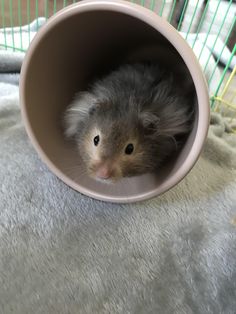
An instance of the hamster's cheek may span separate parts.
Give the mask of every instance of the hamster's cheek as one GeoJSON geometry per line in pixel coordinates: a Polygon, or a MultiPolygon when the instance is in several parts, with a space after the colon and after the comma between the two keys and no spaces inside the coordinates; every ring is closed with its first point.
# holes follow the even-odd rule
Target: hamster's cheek
{"type": "Polygon", "coordinates": [[[141,152],[136,154],[128,156],[123,158],[122,166],[121,166],[123,174],[123,176],[132,176],[137,175],[144,172],[143,171],[144,166],[143,153],[141,152]]]}
{"type": "Polygon", "coordinates": [[[117,166],[114,170],[114,172],[112,180],[114,183],[116,182],[123,177],[124,177],[124,174],[121,167],[117,166]]]}

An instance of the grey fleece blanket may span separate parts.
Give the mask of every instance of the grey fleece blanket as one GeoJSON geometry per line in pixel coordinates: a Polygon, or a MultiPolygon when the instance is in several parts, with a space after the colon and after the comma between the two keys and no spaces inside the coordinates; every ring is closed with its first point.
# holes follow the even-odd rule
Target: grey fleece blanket
{"type": "Polygon", "coordinates": [[[29,314],[50,314],[137,313],[170,314],[212,313],[236,314],[236,136],[228,132],[221,117],[213,115],[207,142],[203,154],[192,171],[179,185],[160,197],[137,204],[122,205],[99,202],[75,192],[56,178],[38,158],[27,137],[21,121],[18,100],[18,87],[0,82],[0,254],[0,313],[29,314]]]}
{"type": "MultiPolygon", "coordinates": [[[[39,159],[26,135],[21,119],[18,98],[17,75],[3,73],[0,77],[0,314],[7,314],[111,314],[196,314],[236,314],[236,135],[230,132],[230,127],[219,115],[213,115],[207,141],[202,155],[193,170],[179,185],[160,197],[144,202],[126,205],[103,203],[84,196],[72,190],[56,178],[39,159]]],[[[17,71],[17,67],[11,65],[11,71],[17,71]]]]}

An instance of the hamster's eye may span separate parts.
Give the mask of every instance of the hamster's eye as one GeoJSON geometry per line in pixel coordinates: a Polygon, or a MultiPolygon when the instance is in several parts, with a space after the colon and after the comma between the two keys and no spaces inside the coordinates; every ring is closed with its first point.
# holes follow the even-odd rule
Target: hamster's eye
{"type": "Polygon", "coordinates": [[[132,154],[132,153],[134,149],[134,147],[132,143],[131,143],[127,145],[125,149],[125,154],[129,155],[132,154]]]}
{"type": "Polygon", "coordinates": [[[99,143],[100,138],[98,134],[97,136],[94,137],[93,142],[94,140],[94,144],[96,147],[99,143]]]}

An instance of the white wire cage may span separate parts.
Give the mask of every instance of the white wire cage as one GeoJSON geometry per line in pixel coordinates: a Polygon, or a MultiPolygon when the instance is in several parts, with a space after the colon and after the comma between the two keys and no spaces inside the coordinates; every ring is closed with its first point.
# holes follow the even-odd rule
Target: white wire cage
{"type": "MultiPolygon", "coordinates": [[[[236,116],[236,18],[236,0],[145,0],[137,1],[132,1],[153,11],[164,18],[178,30],[192,48],[198,58],[206,77],[209,87],[212,110],[224,112],[231,111],[231,117],[236,116]]],[[[2,49],[25,52],[37,31],[47,20],[52,15],[64,7],[79,1],[67,0],[0,0],[0,49],[2,49]]]]}

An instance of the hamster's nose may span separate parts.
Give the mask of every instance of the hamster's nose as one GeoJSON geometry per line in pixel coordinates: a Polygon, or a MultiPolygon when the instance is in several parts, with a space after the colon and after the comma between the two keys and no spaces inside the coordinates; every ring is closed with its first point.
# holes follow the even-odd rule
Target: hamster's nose
{"type": "Polygon", "coordinates": [[[97,170],[96,172],[96,176],[100,179],[101,179],[105,180],[110,178],[112,173],[112,172],[107,166],[103,165],[104,166],[100,166],[97,170]]]}

